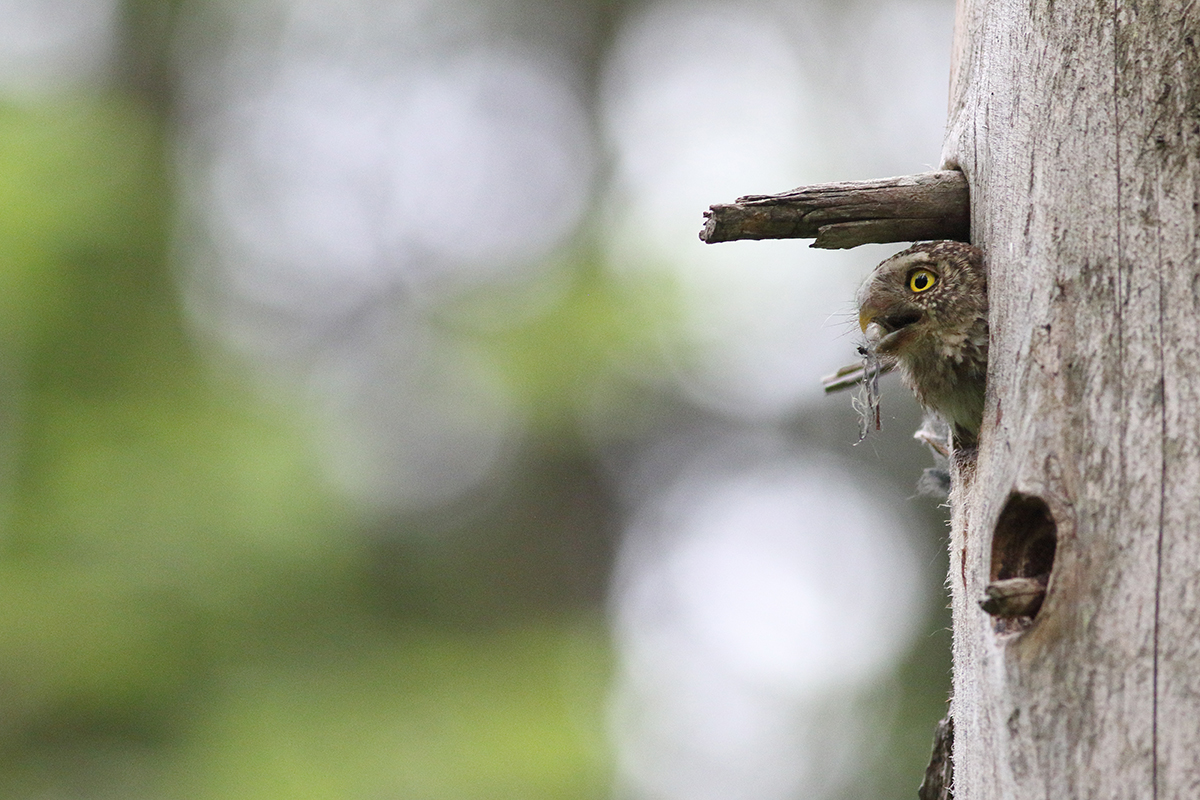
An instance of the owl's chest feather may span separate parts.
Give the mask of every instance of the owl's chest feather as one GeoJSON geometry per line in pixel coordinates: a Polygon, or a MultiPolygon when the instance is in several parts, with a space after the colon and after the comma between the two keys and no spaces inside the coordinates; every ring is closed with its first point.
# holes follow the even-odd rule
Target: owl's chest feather
{"type": "Polygon", "coordinates": [[[914,393],[923,406],[940,414],[951,424],[977,435],[982,420],[988,351],[986,320],[976,319],[970,326],[955,330],[941,330],[940,335],[923,338],[900,355],[899,364],[904,381],[914,393]]]}

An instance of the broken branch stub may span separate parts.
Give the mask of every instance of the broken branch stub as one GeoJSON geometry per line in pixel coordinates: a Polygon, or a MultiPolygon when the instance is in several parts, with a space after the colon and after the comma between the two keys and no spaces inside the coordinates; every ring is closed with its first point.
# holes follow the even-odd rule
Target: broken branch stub
{"type": "Polygon", "coordinates": [[[711,243],[748,239],[813,238],[812,247],[828,249],[850,248],[861,244],[942,239],[969,241],[969,190],[965,177],[956,169],[870,181],[830,183],[810,186],[775,195],[752,195],[739,198],[735,203],[713,205],[705,214],[705,223],[700,235],[702,242],[711,243]]]}

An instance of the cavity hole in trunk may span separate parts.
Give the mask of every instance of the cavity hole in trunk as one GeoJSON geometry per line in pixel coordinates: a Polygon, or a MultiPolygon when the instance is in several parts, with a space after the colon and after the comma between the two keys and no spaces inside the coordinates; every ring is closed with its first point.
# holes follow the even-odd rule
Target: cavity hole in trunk
{"type": "Polygon", "coordinates": [[[1009,495],[999,516],[993,533],[988,600],[983,603],[984,609],[998,619],[999,631],[1012,632],[1028,626],[1040,611],[1054,564],[1057,541],[1057,525],[1048,504],[1039,496],[1015,491],[1009,495]]]}

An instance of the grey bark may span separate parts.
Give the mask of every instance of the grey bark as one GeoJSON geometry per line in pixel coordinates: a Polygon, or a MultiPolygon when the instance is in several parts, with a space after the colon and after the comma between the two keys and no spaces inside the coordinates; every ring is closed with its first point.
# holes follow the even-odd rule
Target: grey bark
{"type": "Polygon", "coordinates": [[[705,223],[700,234],[701,241],[711,243],[749,239],[815,238],[811,247],[829,249],[851,248],[862,244],[941,239],[967,240],[969,232],[969,197],[967,183],[960,172],[949,170],[869,181],[829,183],[803,187],[782,194],[745,196],[730,204],[713,205],[705,214],[705,223]]]}
{"type": "Polygon", "coordinates": [[[963,169],[972,188],[972,240],[985,252],[992,317],[988,399],[976,462],[958,460],[953,503],[950,580],[954,615],[954,781],[958,800],[1005,798],[1200,798],[1200,265],[1200,12],[1192,3],[1076,0],[961,0],[944,167],[963,169]],[[1057,534],[1047,594],[1035,617],[1018,626],[990,616],[979,606],[989,581],[1031,577],[1046,553],[1028,539],[1057,534]]]}
{"type": "Polygon", "coordinates": [[[951,754],[954,738],[953,718],[949,714],[937,724],[930,761],[917,793],[918,800],[953,800],[953,777],[951,754]]]}

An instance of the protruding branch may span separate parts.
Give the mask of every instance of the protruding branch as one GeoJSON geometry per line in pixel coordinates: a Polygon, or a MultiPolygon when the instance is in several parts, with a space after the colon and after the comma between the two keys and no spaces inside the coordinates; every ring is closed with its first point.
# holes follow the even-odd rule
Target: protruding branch
{"type": "Polygon", "coordinates": [[[746,239],[815,238],[812,247],[830,249],[850,248],[862,244],[940,239],[969,240],[969,191],[965,177],[957,169],[870,181],[832,183],[803,187],[777,195],[756,195],[741,197],[735,203],[713,205],[705,214],[705,223],[700,235],[702,242],[711,243],[746,239]]]}
{"type": "Polygon", "coordinates": [[[1008,619],[1034,616],[1040,608],[1046,593],[1048,576],[1020,577],[994,581],[986,587],[986,598],[979,602],[984,611],[993,616],[1008,619]]]}

